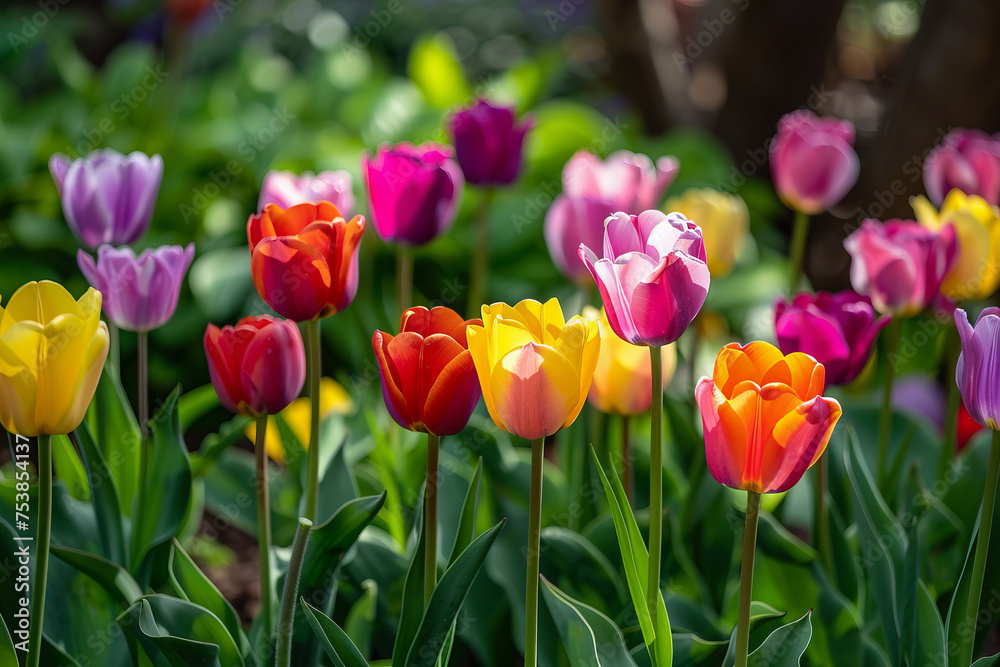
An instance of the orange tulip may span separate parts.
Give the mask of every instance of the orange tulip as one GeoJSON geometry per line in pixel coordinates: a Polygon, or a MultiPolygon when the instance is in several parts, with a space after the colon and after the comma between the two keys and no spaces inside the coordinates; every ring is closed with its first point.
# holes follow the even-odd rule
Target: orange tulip
{"type": "Polygon", "coordinates": [[[300,204],[284,210],[273,204],[267,205],[262,213],[249,218],[247,231],[251,254],[251,270],[253,281],[262,299],[283,317],[299,322],[330,316],[346,308],[355,297],[358,280],[358,248],[364,228],[364,217],[356,216],[347,222],[334,204],[324,201],[317,204],[300,204]]]}
{"type": "Polygon", "coordinates": [[[782,492],[794,486],[823,453],[842,411],[837,400],[821,396],[825,386],[825,368],[813,358],[803,353],[793,353],[785,356],[774,346],[765,342],[753,342],[744,347],[734,342],[722,348],[716,359],[713,376],[701,378],[696,388],[696,399],[702,415],[707,459],[710,472],[719,483],[733,488],[762,493],[782,492]]]}

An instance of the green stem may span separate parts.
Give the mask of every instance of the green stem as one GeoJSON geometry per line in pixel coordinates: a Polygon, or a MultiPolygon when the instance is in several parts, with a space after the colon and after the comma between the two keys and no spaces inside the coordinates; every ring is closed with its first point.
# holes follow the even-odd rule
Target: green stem
{"type": "Polygon", "coordinates": [[[266,644],[274,630],[273,605],[271,590],[271,576],[270,555],[271,535],[267,455],[266,450],[266,432],[268,419],[265,415],[257,418],[255,450],[256,460],[256,480],[259,554],[260,562],[261,613],[263,630],[262,639],[266,644]]]}
{"type": "Polygon", "coordinates": [[[277,658],[277,667],[291,667],[292,637],[295,605],[300,577],[307,544],[312,526],[312,521],[301,517],[294,537],[293,548],[280,605],[276,654],[277,658]]]}
{"type": "Polygon", "coordinates": [[[424,503],[425,539],[424,602],[427,607],[436,585],[437,569],[437,523],[438,467],[440,438],[428,432],[427,443],[427,466],[424,503]]]}
{"type": "Polygon", "coordinates": [[[623,483],[627,498],[633,511],[635,507],[634,488],[634,474],[631,448],[630,443],[630,421],[631,417],[628,415],[621,415],[621,424],[622,456],[623,467],[622,469],[623,483]]]}
{"type": "Polygon", "coordinates": [[[305,323],[308,344],[307,355],[309,382],[310,414],[310,443],[307,455],[307,476],[305,518],[312,522],[315,518],[317,503],[319,472],[319,427],[321,360],[320,333],[320,322],[317,318],[305,323]]]}
{"type": "Polygon", "coordinates": [[[738,623],[736,639],[736,652],[735,667],[746,667],[748,658],[750,609],[752,589],[756,539],[760,501],[760,493],[748,490],[745,530],[743,540],[738,623]]]}
{"type": "Polygon", "coordinates": [[[899,342],[901,327],[901,320],[893,317],[888,326],[888,343],[887,347],[884,392],[880,424],[877,472],[877,479],[880,487],[884,485],[891,428],[892,412],[892,393],[895,371],[895,357],[899,342]]]}
{"type": "Polygon", "coordinates": [[[478,317],[485,297],[485,293],[489,262],[489,211],[495,192],[492,188],[488,188],[482,194],[476,217],[477,233],[470,270],[470,283],[467,309],[471,317],[478,317]]]}
{"type": "Polygon", "coordinates": [[[106,365],[109,366],[120,379],[119,368],[120,370],[120,353],[119,330],[116,324],[109,319],[106,322],[108,328],[110,344],[109,348],[110,350],[107,358],[106,365]]]}
{"type": "Polygon", "coordinates": [[[27,667],[38,667],[42,648],[42,633],[51,530],[52,496],[52,459],[51,436],[46,434],[38,435],[38,505],[35,568],[30,610],[31,614],[28,640],[27,667]]]}
{"type": "Polygon", "coordinates": [[[940,455],[938,474],[938,479],[944,479],[953,460],[956,447],[957,435],[957,422],[960,399],[960,395],[956,379],[956,370],[958,359],[961,353],[961,344],[957,333],[957,329],[952,327],[948,331],[945,339],[947,364],[946,369],[947,375],[945,380],[949,388],[948,395],[948,404],[944,440],[940,455]]]}
{"type": "Polygon", "coordinates": [[[398,303],[400,313],[413,306],[413,275],[414,267],[412,250],[409,246],[403,245],[398,246],[397,259],[398,303]]]}
{"type": "Polygon", "coordinates": [[[650,616],[653,621],[653,628],[657,627],[659,609],[662,526],[663,504],[662,442],[661,433],[662,407],[662,374],[661,347],[649,346],[652,381],[651,389],[652,395],[651,416],[650,461],[650,479],[649,554],[646,599],[650,616]]]}
{"type": "Polygon", "coordinates": [[[965,632],[960,633],[964,639],[961,648],[961,654],[956,665],[968,665],[972,662],[983,583],[990,543],[995,500],[1000,472],[1000,431],[994,430],[985,488],[980,518],[979,532],[976,541],[976,550],[968,603],[963,627],[965,632]]]}
{"type": "Polygon", "coordinates": [[[830,575],[835,574],[833,563],[831,538],[827,510],[825,500],[826,474],[826,457],[821,456],[814,465],[815,475],[814,529],[815,531],[814,542],[818,549],[822,562],[830,575]]]}
{"type": "Polygon", "coordinates": [[[531,482],[529,508],[529,524],[527,556],[526,596],[525,663],[525,667],[537,667],[537,630],[541,513],[544,449],[544,438],[532,440],[531,482]]]}
{"type": "MultiPolygon", "coordinates": [[[[146,499],[146,487],[148,476],[148,442],[149,438],[148,415],[148,332],[140,331],[137,335],[137,355],[138,375],[137,382],[138,404],[138,419],[141,431],[141,438],[139,454],[139,472],[137,494],[137,505],[138,511],[135,520],[137,524],[142,522],[145,515],[146,499]]],[[[132,556],[137,558],[143,545],[133,541],[132,556]]],[[[137,538],[144,533],[138,527],[132,534],[137,538]]],[[[133,563],[138,567],[141,563],[133,563]]]]}
{"type": "Polygon", "coordinates": [[[789,291],[790,296],[797,292],[802,272],[808,236],[809,216],[796,210],[792,237],[790,246],[791,268],[789,291]]]}

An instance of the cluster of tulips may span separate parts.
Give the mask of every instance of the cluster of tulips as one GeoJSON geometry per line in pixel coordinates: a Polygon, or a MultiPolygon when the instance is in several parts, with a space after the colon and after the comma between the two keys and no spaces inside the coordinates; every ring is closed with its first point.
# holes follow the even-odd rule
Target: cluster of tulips
{"type": "MultiPolygon", "coordinates": [[[[412,306],[412,265],[401,260],[400,331],[372,333],[387,413],[403,428],[427,434],[427,474],[423,497],[425,600],[430,600],[438,573],[436,489],[440,438],[462,432],[482,397],[496,426],[531,442],[531,491],[527,559],[526,665],[536,665],[543,442],[575,421],[588,399],[597,409],[625,417],[651,411],[649,569],[640,575],[648,607],[639,612],[645,642],[656,664],[670,663],[671,639],[660,587],[660,551],[663,511],[661,399],[677,361],[674,345],[700,312],[714,277],[732,270],[748,227],[747,207],[736,195],[694,189],[656,209],[680,165],[674,158],[651,159],[623,151],[602,160],[589,152],[578,153],[565,165],[562,190],[545,217],[544,236],[554,263],[571,282],[597,285],[603,306],[567,318],[558,300],[482,304],[489,244],[482,220],[473,265],[473,320],[449,308],[412,306]]],[[[979,132],[958,129],[930,154],[924,170],[928,196],[913,201],[916,221],[867,221],[846,240],[855,292],[799,293],[809,217],[834,207],[855,183],[859,169],[851,124],[801,111],[783,117],[769,151],[778,195],[797,213],[791,248],[790,297],[775,302],[776,346],[764,341],[728,344],[718,351],[711,376],[700,379],[693,394],[702,417],[707,467],[718,483],[748,492],[735,663],[747,665],[755,535],[761,494],[788,491],[815,464],[818,477],[816,538],[823,550],[823,454],[842,412],[839,402],[823,394],[828,384],[849,384],[868,366],[880,330],[890,326],[890,355],[902,319],[936,306],[991,296],[1000,282],[1000,142],[979,132]]],[[[51,503],[51,435],[72,432],[82,420],[105,361],[117,371],[117,329],[138,333],[140,427],[147,434],[147,333],[170,319],[195,247],[167,246],[136,255],[130,248],[149,224],[163,168],[160,157],[102,151],[74,161],[56,155],[50,163],[67,222],[82,244],[97,250],[97,260],[81,249],[78,265],[93,287],[77,301],[55,282],[29,283],[14,294],[0,316],[0,418],[7,431],[38,437],[40,510],[31,654],[38,665],[51,503]]],[[[271,171],[246,227],[251,274],[260,298],[283,319],[265,315],[246,317],[233,326],[208,326],[203,340],[212,382],[224,407],[255,420],[263,628],[276,636],[278,665],[289,665],[292,603],[275,618],[272,591],[267,473],[268,416],[284,410],[309,382],[310,424],[304,510],[292,553],[301,556],[316,514],[319,471],[320,322],[348,308],[357,293],[364,217],[348,215],[355,204],[346,171],[299,175],[271,171]]],[[[384,146],[361,160],[372,223],[382,239],[406,248],[431,241],[452,225],[465,181],[489,191],[516,181],[530,119],[518,122],[512,109],[481,102],[451,117],[455,149],[435,144],[384,146]]],[[[962,310],[954,310],[961,352],[955,356],[957,388],[972,418],[995,433],[971,594],[979,601],[1000,459],[1000,408],[993,371],[1000,356],[1000,310],[991,308],[971,327],[962,310]]],[[[884,475],[893,376],[888,365],[878,475],[884,475]]],[[[291,567],[281,599],[295,600],[298,582],[291,567]]],[[[138,490],[142,504],[147,448],[143,442],[138,490]]]]}

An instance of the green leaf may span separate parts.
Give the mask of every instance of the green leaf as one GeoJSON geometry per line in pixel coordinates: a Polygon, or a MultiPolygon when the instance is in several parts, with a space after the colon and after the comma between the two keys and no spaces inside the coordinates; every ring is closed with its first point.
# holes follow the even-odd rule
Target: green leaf
{"type": "Polygon", "coordinates": [[[414,521],[416,532],[416,539],[412,556],[407,571],[404,583],[399,623],[397,624],[396,637],[392,654],[392,667],[408,667],[407,657],[424,615],[424,577],[425,543],[422,499],[424,495],[422,486],[414,521]]]}
{"type": "Polygon", "coordinates": [[[472,93],[457,55],[452,41],[444,32],[433,35],[420,36],[412,46],[407,67],[410,79],[415,83],[431,106],[440,109],[446,109],[452,106],[465,103],[472,98],[472,93]]]}
{"type": "Polygon", "coordinates": [[[856,437],[852,429],[847,430],[848,445],[845,450],[845,463],[854,494],[862,563],[863,570],[869,573],[877,607],[882,620],[889,655],[893,664],[900,664],[902,654],[900,613],[897,606],[897,592],[901,589],[905,550],[907,541],[904,531],[880,495],[862,454],[856,437]]]}
{"type": "Polygon", "coordinates": [[[90,492],[85,469],[79,456],[66,435],[54,435],[52,439],[52,455],[55,474],[64,482],[70,495],[76,500],[85,501],[90,501],[90,492]]]}
{"type": "Polygon", "coordinates": [[[241,654],[245,656],[250,653],[251,647],[242,629],[240,619],[234,608],[183,549],[178,541],[174,538],[168,564],[170,582],[182,598],[206,609],[220,619],[230,635],[238,644],[241,654]]]}
{"type": "Polygon", "coordinates": [[[377,496],[368,496],[355,499],[343,505],[324,523],[312,530],[304,561],[301,579],[301,590],[315,589],[325,586],[342,558],[379,511],[385,502],[385,492],[377,496]]]}
{"type": "Polygon", "coordinates": [[[13,641],[4,621],[1,615],[0,618],[0,646],[0,664],[15,667],[19,664],[13,641]]]}
{"type": "Polygon", "coordinates": [[[324,521],[332,515],[342,505],[358,496],[358,489],[357,484],[345,457],[348,433],[344,432],[339,443],[327,443],[323,445],[328,452],[330,448],[335,448],[335,452],[325,470],[319,484],[316,515],[319,522],[324,521]]]}
{"type": "Polygon", "coordinates": [[[148,477],[146,488],[146,505],[133,529],[132,542],[132,556],[133,571],[140,567],[145,556],[155,547],[168,541],[177,535],[186,518],[191,497],[192,479],[189,458],[180,428],[177,405],[180,389],[179,385],[168,397],[163,405],[150,422],[148,477]]]}
{"type": "Polygon", "coordinates": [[[635,667],[620,630],[614,622],[594,608],[574,600],[542,577],[542,592],[548,609],[558,630],[571,667],[635,667]]]}
{"type": "Polygon", "coordinates": [[[996,655],[988,657],[984,657],[977,660],[972,664],[972,667],[995,667],[1000,664],[1000,654],[996,654],[996,655]]]}
{"type": "Polygon", "coordinates": [[[93,438],[109,465],[119,496],[119,506],[126,517],[131,517],[138,479],[141,438],[139,426],[117,374],[106,366],[88,413],[88,421],[93,438]]]}
{"type": "Polygon", "coordinates": [[[182,431],[186,431],[191,424],[214,408],[219,405],[219,399],[213,385],[210,383],[185,392],[179,399],[178,404],[179,421],[182,431]]]}
{"type": "Polygon", "coordinates": [[[368,667],[368,664],[360,652],[345,632],[323,613],[306,602],[304,598],[300,598],[300,604],[306,618],[314,633],[327,655],[337,667],[368,667]]]}
{"type": "Polygon", "coordinates": [[[467,493],[460,517],[458,530],[449,560],[449,566],[454,564],[460,555],[471,543],[474,537],[479,495],[482,473],[482,457],[479,457],[474,474],[467,493]]]}
{"type": "Polygon", "coordinates": [[[55,556],[93,579],[124,607],[130,606],[143,595],[142,589],[128,571],[100,556],[75,549],[52,545],[49,550],[55,556]]]}
{"type": "Polygon", "coordinates": [[[158,664],[166,663],[174,667],[229,667],[244,666],[245,662],[235,642],[221,621],[213,614],[204,608],[190,602],[164,595],[156,594],[141,598],[119,617],[119,624],[128,632],[134,634],[148,655],[158,664]]]}
{"type": "Polygon", "coordinates": [[[798,667],[802,656],[805,652],[812,636],[811,611],[798,620],[778,628],[767,637],[761,645],[748,656],[748,667],[798,667]]]}
{"type": "Polygon", "coordinates": [[[472,542],[455,563],[446,570],[435,588],[416,634],[409,648],[405,662],[406,667],[433,667],[465,599],[482,566],[489,551],[506,522],[503,518],[499,523],[472,542]]]}
{"type": "Polygon", "coordinates": [[[345,620],[345,631],[351,639],[354,645],[363,649],[363,653],[370,653],[374,621],[377,607],[378,587],[374,580],[369,579],[361,583],[364,592],[350,609],[345,620]]]}
{"type": "Polygon", "coordinates": [[[918,581],[916,620],[917,627],[916,640],[916,650],[912,656],[910,664],[916,664],[930,656],[941,659],[940,667],[945,667],[949,664],[947,640],[943,622],[934,600],[923,581],[918,581]]]}
{"type": "Polygon", "coordinates": [[[121,507],[112,468],[108,465],[96,444],[87,423],[83,422],[74,432],[74,437],[79,447],[91,489],[92,504],[104,554],[106,558],[125,567],[129,566],[128,557],[128,548],[124,534],[121,507]]]}

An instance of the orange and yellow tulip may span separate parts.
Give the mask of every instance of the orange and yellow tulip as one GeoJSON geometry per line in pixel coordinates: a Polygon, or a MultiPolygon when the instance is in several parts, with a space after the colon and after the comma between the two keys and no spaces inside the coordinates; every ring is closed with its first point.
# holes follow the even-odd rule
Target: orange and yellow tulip
{"type": "Polygon", "coordinates": [[[703,377],[696,386],[695,395],[703,419],[706,455],[710,472],[719,483],[733,488],[762,493],[782,492],[792,487],[823,453],[842,411],[837,400],[822,396],[825,386],[825,368],[813,358],[803,353],[793,353],[785,356],[772,344],[757,341],[744,346],[732,343],[722,348],[717,356],[712,378],[703,377]]]}
{"type": "Polygon", "coordinates": [[[535,440],[551,435],[573,423],[587,398],[600,350],[599,323],[576,316],[566,323],[558,300],[553,298],[544,304],[526,299],[513,306],[499,302],[482,308],[483,326],[470,325],[467,330],[468,342],[489,414],[499,428],[527,439],[535,440]]]}

